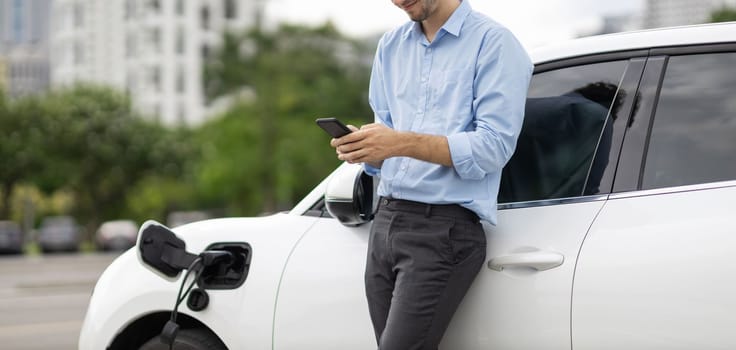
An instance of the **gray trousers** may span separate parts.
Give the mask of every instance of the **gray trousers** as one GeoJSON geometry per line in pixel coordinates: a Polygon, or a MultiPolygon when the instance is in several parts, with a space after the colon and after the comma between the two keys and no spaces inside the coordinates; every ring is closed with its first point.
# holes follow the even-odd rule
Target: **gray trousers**
{"type": "Polygon", "coordinates": [[[486,246],[485,234],[477,216],[471,211],[456,205],[431,205],[415,202],[385,198],[381,198],[370,234],[365,275],[365,284],[369,310],[379,350],[436,350],[455,312],[485,260],[486,246]]]}

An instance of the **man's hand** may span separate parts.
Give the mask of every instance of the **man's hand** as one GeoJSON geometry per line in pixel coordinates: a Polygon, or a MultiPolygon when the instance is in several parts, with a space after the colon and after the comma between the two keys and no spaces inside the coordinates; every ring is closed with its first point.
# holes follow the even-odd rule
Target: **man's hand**
{"type": "Polygon", "coordinates": [[[331,145],[335,147],[339,159],[351,163],[367,163],[371,165],[379,165],[387,158],[394,156],[392,146],[396,145],[398,134],[397,132],[381,124],[374,123],[365,125],[358,129],[352,125],[348,126],[353,132],[341,138],[332,140],[331,145]]]}
{"type": "Polygon", "coordinates": [[[331,140],[331,146],[335,147],[339,159],[351,163],[366,163],[379,169],[384,160],[392,157],[403,156],[409,157],[446,166],[453,166],[446,137],[439,136],[396,131],[382,124],[372,123],[363,126],[359,129],[351,125],[348,126],[353,132],[340,138],[331,140]]]}

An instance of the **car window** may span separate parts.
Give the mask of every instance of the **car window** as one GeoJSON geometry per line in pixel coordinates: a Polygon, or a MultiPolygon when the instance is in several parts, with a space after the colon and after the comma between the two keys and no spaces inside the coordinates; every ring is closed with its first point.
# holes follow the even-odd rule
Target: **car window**
{"type": "Polygon", "coordinates": [[[619,87],[629,62],[624,60],[569,67],[535,74],[529,87],[525,118],[514,155],[504,169],[499,194],[499,203],[504,203],[574,197],[588,194],[607,193],[610,189],[601,190],[600,182],[608,162],[614,123],[607,122],[609,111],[614,121],[618,118],[619,111],[628,94],[619,87]]]}
{"type": "Polygon", "coordinates": [[[716,53],[671,57],[668,62],[649,142],[641,188],[650,189],[728,180],[736,180],[736,122],[736,101],[733,97],[736,92],[736,75],[733,70],[736,65],[736,53],[716,53]]]}

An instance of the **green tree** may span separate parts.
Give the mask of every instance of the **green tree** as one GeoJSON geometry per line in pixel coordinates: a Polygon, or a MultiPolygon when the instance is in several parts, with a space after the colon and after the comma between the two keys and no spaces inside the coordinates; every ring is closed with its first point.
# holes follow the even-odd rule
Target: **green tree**
{"type": "Polygon", "coordinates": [[[27,180],[41,171],[45,164],[45,131],[43,127],[43,113],[39,99],[35,97],[26,97],[11,101],[6,100],[4,94],[0,93],[0,158],[2,162],[0,169],[0,194],[2,198],[0,205],[0,220],[9,218],[11,200],[15,186],[20,183],[27,180]]]}
{"type": "Polygon", "coordinates": [[[46,141],[51,149],[49,167],[39,176],[38,185],[48,192],[67,187],[74,195],[76,214],[92,228],[102,220],[115,218],[126,210],[126,194],[141,180],[149,176],[160,175],[176,176],[182,173],[190,150],[189,146],[177,139],[172,132],[157,124],[146,121],[132,111],[129,98],[123,94],[108,88],[81,85],[70,89],[55,92],[48,97],[44,104],[48,130],[46,141]]]}
{"type": "Polygon", "coordinates": [[[711,14],[710,22],[725,22],[736,21],[736,8],[728,7],[729,6],[724,6],[719,9],[715,11],[711,14]]]}
{"type": "Polygon", "coordinates": [[[342,36],[331,24],[319,27],[283,26],[274,32],[252,31],[244,35],[226,34],[222,48],[204,69],[209,100],[249,90],[254,97],[240,100],[229,112],[205,126],[201,129],[202,162],[198,171],[198,182],[204,198],[214,205],[218,198],[235,214],[254,214],[284,209],[290,206],[338,164],[334,152],[329,146],[329,137],[314,124],[317,117],[334,116],[359,125],[373,119],[367,101],[368,78],[373,47],[342,36]]]}

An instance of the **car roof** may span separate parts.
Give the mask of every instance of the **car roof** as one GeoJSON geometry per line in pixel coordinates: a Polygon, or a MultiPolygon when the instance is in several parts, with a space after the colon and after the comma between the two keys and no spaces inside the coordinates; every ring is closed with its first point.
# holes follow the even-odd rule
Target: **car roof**
{"type": "Polygon", "coordinates": [[[532,61],[536,64],[589,55],[661,47],[669,47],[700,44],[736,43],[736,21],[710,24],[663,28],[601,35],[569,40],[536,48],[529,51],[532,61]]]}

